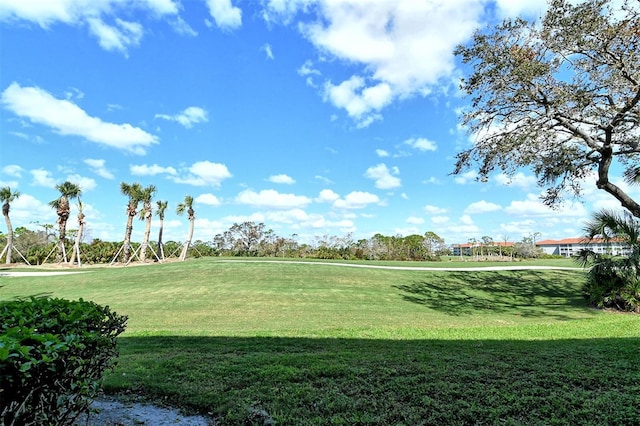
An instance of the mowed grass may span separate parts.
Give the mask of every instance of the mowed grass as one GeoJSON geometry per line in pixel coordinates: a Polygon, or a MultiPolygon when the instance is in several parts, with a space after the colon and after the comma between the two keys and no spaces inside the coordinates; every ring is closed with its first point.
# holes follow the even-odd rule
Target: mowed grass
{"type": "Polygon", "coordinates": [[[63,276],[0,278],[0,300],[36,294],[89,299],[129,316],[128,329],[120,339],[121,355],[118,367],[105,378],[107,392],[137,395],[211,415],[220,424],[355,424],[522,424],[640,425],[640,320],[639,316],[597,311],[586,306],[579,291],[585,275],[580,271],[412,271],[356,268],[320,264],[239,262],[199,259],[185,262],[122,268],[81,269],[87,273],[63,276]]]}

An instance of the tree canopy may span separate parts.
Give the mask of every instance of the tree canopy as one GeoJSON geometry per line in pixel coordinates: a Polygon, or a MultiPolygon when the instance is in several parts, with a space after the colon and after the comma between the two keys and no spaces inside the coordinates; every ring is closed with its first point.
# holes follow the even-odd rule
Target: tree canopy
{"type": "Polygon", "coordinates": [[[473,68],[471,74],[462,84],[462,89],[473,98],[471,105],[463,114],[462,122],[474,139],[472,147],[458,154],[454,174],[478,167],[479,180],[488,180],[493,172],[502,172],[512,177],[522,167],[532,168],[545,192],[542,198],[547,205],[554,206],[567,194],[579,196],[585,181],[594,181],[597,187],[613,196],[634,216],[640,217],[640,204],[629,195],[622,186],[613,182],[610,173],[613,164],[622,166],[622,175],[630,181],[636,181],[639,175],[640,141],[639,119],[640,105],[640,1],[587,0],[576,5],[566,0],[550,0],[548,11],[539,23],[519,19],[507,20],[488,31],[477,31],[469,45],[457,47],[456,53],[473,68]]]}

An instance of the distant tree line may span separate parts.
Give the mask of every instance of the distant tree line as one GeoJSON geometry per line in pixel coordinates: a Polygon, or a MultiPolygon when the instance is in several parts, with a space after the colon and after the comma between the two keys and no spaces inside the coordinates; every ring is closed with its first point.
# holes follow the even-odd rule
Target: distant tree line
{"type": "MultiPolygon", "coordinates": [[[[421,234],[387,236],[379,233],[367,239],[354,239],[350,233],[343,236],[325,235],[316,237],[310,242],[301,242],[296,234],[286,237],[278,235],[263,223],[247,222],[235,223],[225,232],[215,235],[211,241],[196,240],[187,244],[177,241],[162,241],[161,235],[157,242],[144,238],[141,243],[129,241],[129,258],[144,261],[156,261],[171,257],[177,258],[210,256],[303,258],[343,260],[440,261],[442,256],[449,256],[454,253],[442,237],[431,231],[421,234]]],[[[21,226],[13,231],[13,261],[36,264],[57,262],[57,253],[65,251],[71,253],[73,241],[78,239],[80,229],[65,229],[66,238],[64,251],[60,248],[60,244],[52,224],[38,224],[39,229],[34,231],[21,226]]],[[[526,237],[520,242],[508,245],[498,242],[489,237],[469,239],[470,247],[461,254],[479,260],[498,257],[507,258],[529,258],[542,256],[541,250],[535,246],[532,237],[526,237]]],[[[120,256],[125,246],[123,241],[113,242],[94,239],[89,242],[76,242],[81,263],[95,264],[112,262],[120,256]]],[[[7,235],[0,232],[0,246],[6,245],[7,235]]],[[[185,204],[181,203],[189,215],[193,214],[185,204]]],[[[144,219],[149,218],[143,209],[144,219]]]]}
{"type": "Polygon", "coordinates": [[[428,232],[423,235],[395,236],[385,236],[381,234],[377,234],[368,239],[354,240],[353,235],[349,234],[342,236],[331,236],[327,235],[316,237],[313,242],[299,242],[296,234],[286,237],[277,235],[272,229],[268,229],[264,223],[247,222],[236,223],[223,233],[214,236],[212,245],[217,254],[221,256],[276,257],[286,257],[353,260],[439,260],[441,256],[450,254],[450,250],[446,245],[444,239],[432,232],[428,232]]]}

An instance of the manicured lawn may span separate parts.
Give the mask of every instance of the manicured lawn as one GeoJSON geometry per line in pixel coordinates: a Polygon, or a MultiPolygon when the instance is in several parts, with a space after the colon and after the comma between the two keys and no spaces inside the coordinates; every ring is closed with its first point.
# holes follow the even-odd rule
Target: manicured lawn
{"type": "Polygon", "coordinates": [[[211,414],[222,424],[256,424],[272,418],[277,424],[567,424],[640,424],[640,320],[638,316],[597,311],[585,306],[579,290],[584,276],[582,271],[515,271],[485,272],[405,271],[302,264],[225,262],[214,259],[201,259],[178,263],[121,268],[83,268],[87,273],[65,276],[0,278],[0,300],[41,293],[72,299],[81,297],[106,305],[131,319],[121,340],[120,366],[105,378],[107,392],[141,394],[148,398],[211,414]]]}

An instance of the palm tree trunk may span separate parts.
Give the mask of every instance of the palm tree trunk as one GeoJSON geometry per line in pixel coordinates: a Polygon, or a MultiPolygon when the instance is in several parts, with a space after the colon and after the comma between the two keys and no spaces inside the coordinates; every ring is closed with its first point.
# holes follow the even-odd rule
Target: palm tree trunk
{"type": "Polygon", "coordinates": [[[68,199],[65,197],[61,197],[57,210],[59,230],[58,253],[57,258],[57,262],[60,263],[64,261],[66,264],[67,260],[65,249],[66,233],[66,226],[70,211],[68,199]]]}
{"type": "Polygon", "coordinates": [[[186,259],[188,249],[190,245],[194,230],[194,224],[195,218],[190,218],[190,225],[189,234],[187,240],[184,245],[180,256],[180,260],[183,261],[186,259]]]}
{"type": "Polygon", "coordinates": [[[165,259],[163,245],[162,239],[163,235],[163,228],[164,218],[160,218],[160,225],[158,237],[158,249],[160,260],[164,260],[165,259]]]}
{"type": "Polygon", "coordinates": [[[146,260],[146,255],[147,249],[149,242],[150,237],[151,225],[152,215],[150,207],[149,209],[145,209],[145,215],[146,225],[142,243],[140,249],[140,260],[145,263],[146,260]]]}
{"type": "Polygon", "coordinates": [[[80,213],[78,216],[78,220],[79,228],[77,233],[75,242],[72,254],[69,262],[72,266],[77,256],[78,264],[80,267],[80,257],[79,250],[80,242],[82,238],[85,223],[84,220],[84,214],[80,213]]]}
{"type": "Polygon", "coordinates": [[[127,221],[124,241],[123,246],[123,263],[128,263],[131,257],[131,238],[133,227],[133,221],[135,214],[135,210],[133,214],[129,213],[127,221]]]}
{"type": "Polygon", "coordinates": [[[67,220],[64,216],[60,216],[58,220],[59,228],[58,254],[57,262],[59,263],[63,262],[67,263],[66,249],[65,251],[66,231],[66,226],[67,220]]]}
{"type": "Polygon", "coordinates": [[[13,231],[11,222],[8,214],[4,214],[6,224],[7,228],[7,236],[6,255],[6,259],[5,263],[8,265],[11,264],[12,257],[13,239],[13,231]]]}

